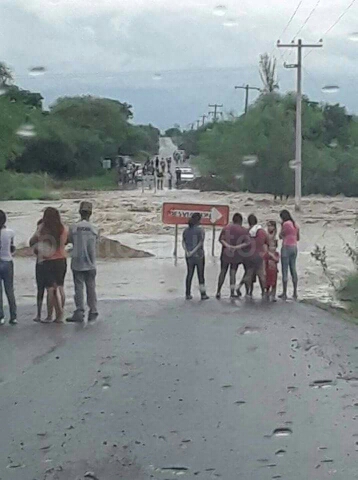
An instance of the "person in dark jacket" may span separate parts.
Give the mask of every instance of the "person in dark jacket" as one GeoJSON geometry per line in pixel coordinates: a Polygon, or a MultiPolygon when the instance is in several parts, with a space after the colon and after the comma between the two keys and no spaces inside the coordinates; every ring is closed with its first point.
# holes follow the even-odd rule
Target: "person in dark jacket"
{"type": "Polygon", "coordinates": [[[183,233],[183,246],[185,253],[187,266],[186,287],[186,300],[192,300],[191,290],[192,282],[195,270],[197,270],[200,291],[202,300],[206,300],[209,298],[206,293],[205,280],[205,255],[204,248],[205,234],[204,229],[200,226],[201,218],[201,213],[194,213],[188,222],[188,226],[183,233]]]}

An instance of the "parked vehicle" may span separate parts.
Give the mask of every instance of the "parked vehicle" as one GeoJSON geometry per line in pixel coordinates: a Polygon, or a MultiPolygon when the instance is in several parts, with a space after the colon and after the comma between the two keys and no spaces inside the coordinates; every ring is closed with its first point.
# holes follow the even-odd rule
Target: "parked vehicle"
{"type": "Polygon", "coordinates": [[[194,180],[195,176],[195,175],[192,168],[190,167],[180,167],[181,173],[181,181],[187,182],[185,181],[190,181],[194,180]]]}

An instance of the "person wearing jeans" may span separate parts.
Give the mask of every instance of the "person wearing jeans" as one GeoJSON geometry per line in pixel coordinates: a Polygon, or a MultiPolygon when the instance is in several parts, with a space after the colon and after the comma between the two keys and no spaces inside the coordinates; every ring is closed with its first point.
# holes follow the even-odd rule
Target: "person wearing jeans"
{"type": "Polygon", "coordinates": [[[14,241],[14,232],[6,227],[6,214],[0,209],[0,325],[4,325],[5,321],[4,319],[3,298],[3,286],[8,300],[10,315],[10,319],[9,323],[13,325],[17,324],[17,309],[14,291],[14,266],[12,256],[15,250],[14,241]]]}
{"type": "Polygon", "coordinates": [[[279,298],[287,301],[288,270],[290,270],[293,284],[293,298],[298,299],[298,278],[296,266],[298,251],[297,245],[300,238],[300,231],[298,226],[294,221],[291,215],[287,210],[283,210],[280,214],[282,222],[282,226],[280,234],[280,238],[282,239],[281,260],[282,266],[282,273],[283,291],[279,298]]]}
{"type": "Polygon", "coordinates": [[[75,291],[75,301],[76,309],[72,316],[66,320],[72,322],[83,322],[85,315],[84,292],[84,287],[86,287],[87,299],[87,304],[89,308],[88,321],[95,321],[98,317],[96,287],[96,250],[98,235],[97,229],[90,223],[90,218],[92,214],[92,203],[84,200],[80,205],[80,212],[81,220],[76,224],[71,226],[69,234],[69,243],[73,243],[72,262],[71,266],[73,273],[75,291]]]}
{"type": "Polygon", "coordinates": [[[188,222],[188,226],[183,233],[183,246],[185,253],[187,266],[186,287],[186,300],[192,300],[191,290],[192,282],[195,270],[197,270],[200,291],[202,300],[206,300],[209,298],[206,293],[205,280],[205,259],[204,246],[205,234],[203,229],[200,225],[201,218],[201,214],[197,213],[194,213],[188,222]]]}

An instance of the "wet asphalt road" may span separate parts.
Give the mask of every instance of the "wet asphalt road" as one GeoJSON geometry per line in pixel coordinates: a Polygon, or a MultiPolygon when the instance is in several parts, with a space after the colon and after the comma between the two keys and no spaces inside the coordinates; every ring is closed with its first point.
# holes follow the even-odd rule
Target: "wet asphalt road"
{"type": "Polygon", "coordinates": [[[269,479],[310,480],[331,479],[347,480],[358,478],[358,366],[357,327],[312,307],[292,303],[272,305],[241,302],[232,305],[229,300],[187,303],[180,299],[166,302],[137,301],[101,302],[101,320],[87,327],[33,324],[30,309],[20,309],[22,323],[17,327],[4,326],[0,331],[0,480],[76,480],[90,478],[101,480],[183,479],[264,480],[269,479]]]}

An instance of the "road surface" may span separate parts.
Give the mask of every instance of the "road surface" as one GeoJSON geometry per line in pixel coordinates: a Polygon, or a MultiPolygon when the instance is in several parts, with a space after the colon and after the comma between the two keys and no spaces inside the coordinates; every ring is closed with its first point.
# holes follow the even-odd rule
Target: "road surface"
{"type": "Polygon", "coordinates": [[[182,479],[263,480],[269,479],[310,480],[331,479],[350,480],[358,477],[357,461],[358,439],[358,358],[356,326],[314,308],[294,303],[271,305],[259,302],[231,301],[186,302],[179,298],[166,301],[100,301],[101,320],[92,325],[39,325],[32,322],[32,310],[20,306],[21,324],[16,327],[4,326],[0,332],[0,480],[83,480],[87,478],[102,480],[182,479]]]}

